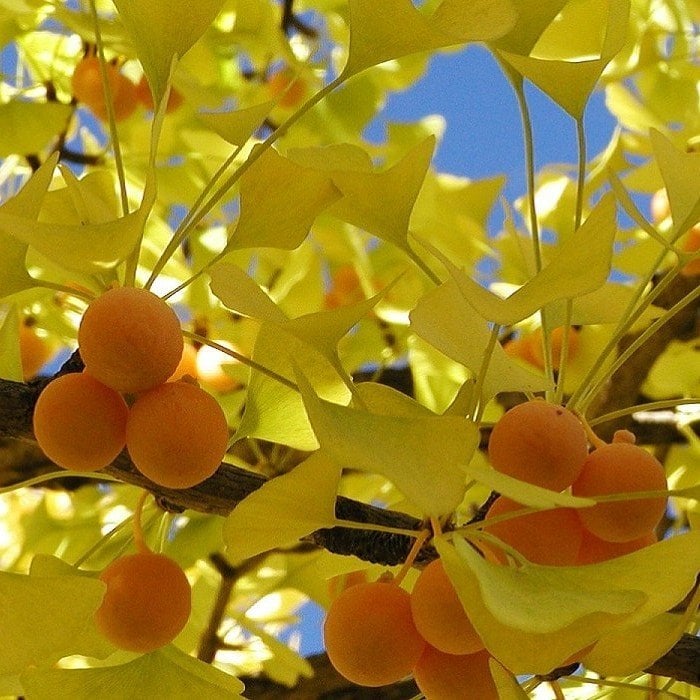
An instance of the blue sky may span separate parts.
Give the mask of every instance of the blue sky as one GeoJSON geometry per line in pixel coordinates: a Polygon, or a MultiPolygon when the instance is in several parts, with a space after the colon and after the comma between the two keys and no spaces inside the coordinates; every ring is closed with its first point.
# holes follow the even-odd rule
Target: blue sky
{"type": "MultiPolygon", "coordinates": [[[[505,194],[511,200],[525,191],[524,155],[519,113],[512,89],[489,52],[482,46],[472,45],[461,51],[437,54],[432,60],[426,75],[410,91],[391,94],[385,114],[391,120],[412,121],[430,114],[441,114],[447,119],[447,129],[434,161],[437,169],[475,179],[500,174],[508,176],[505,194]]],[[[527,88],[535,130],[535,155],[537,164],[554,163],[575,163],[576,155],[575,125],[573,120],[537,89],[527,88]]],[[[603,93],[595,93],[585,114],[589,158],[604,148],[616,123],[605,107],[603,93]]],[[[381,138],[381,129],[376,126],[370,133],[381,138]]]]}

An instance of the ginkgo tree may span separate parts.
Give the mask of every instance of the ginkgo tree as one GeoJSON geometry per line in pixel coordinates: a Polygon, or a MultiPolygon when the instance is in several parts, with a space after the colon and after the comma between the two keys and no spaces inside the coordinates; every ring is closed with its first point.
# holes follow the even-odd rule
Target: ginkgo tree
{"type": "MultiPolygon", "coordinates": [[[[0,696],[42,698],[318,697],[334,691],[365,698],[363,685],[393,685],[390,697],[693,697],[699,684],[700,458],[700,356],[697,336],[700,223],[699,4],[694,0],[434,0],[260,1],[27,0],[0,11],[6,71],[0,85],[0,627],[0,696]],[[410,89],[436,52],[457,50],[473,42],[492,54],[510,85],[522,119],[527,191],[512,203],[503,197],[504,176],[473,180],[437,171],[431,162],[443,131],[435,119],[388,125],[385,141],[372,144],[362,134],[393,91],[410,89]],[[182,337],[182,362],[171,376],[134,389],[104,385],[81,356],[77,333],[92,302],[123,286],[176,313],[182,337]],[[527,86],[535,86],[573,121],[578,162],[538,168],[527,86]],[[438,558],[445,579],[433,602],[437,610],[447,597],[469,628],[469,655],[444,644],[423,587],[422,623],[407,602],[421,571],[438,558]],[[329,655],[305,659],[298,652],[298,619],[313,601],[334,618],[351,591],[369,607],[343,610],[351,649],[336,650],[337,623],[328,637],[329,655]],[[228,441],[218,470],[192,479],[142,475],[142,458],[180,474],[218,420],[228,441]],[[588,154],[583,116],[595,91],[602,91],[617,126],[602,153],[588,154]],[[489,452],[489,437],[505,412],[528,400],[534,417],[489,452]],[[394,677],[383,668],[397,613],[411,655],[394,677]],[[606,520],[660,505],[639,537],[606,530],[606,520]],[[550,470],[568,459],[568,480],[543,483],[514,467],[531,459],[550,470]],[[119,454],[106,465],[70,457],[81,443],[81,458],[107,431],[119,454]],[[82,387],[48,404],[62,377],[80,373],[95,395],[81,408],[82,387]],[[60,424],[61,467],[51,461],[41,436],[60,424]],[[521,542],[548,535],[544,549],[568,553],[545,561],[521,542]],[[581,484],[600,462],[609,485],[581,484]],[[103,394],[119,417],[100,429],[103,394]],[[42,431],[35,430],[34,408],[42,394],[42,431]],[[564,420],[575,438],[555,441],[564,420]],[[208,415],[198,429],[186,424],[189,415],[208,415]],[[631,455],[631,461],[605,462],[609,454],[631,455]]],[[[164,349],[158,321],[142,322],[138,308],[108,318],[97,353],[112,356],[120,373],[144,369],[116,344],[164,349]]]]}

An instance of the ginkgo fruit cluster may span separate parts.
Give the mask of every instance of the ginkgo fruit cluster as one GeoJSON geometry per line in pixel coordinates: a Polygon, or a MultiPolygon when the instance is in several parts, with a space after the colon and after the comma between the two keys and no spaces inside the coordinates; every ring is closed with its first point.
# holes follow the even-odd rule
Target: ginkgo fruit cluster
{"type": "MultiPolygon", "coordinates": [[[[523,481],[559,492],[568,489],[573,495],[596,500],[595,505],[577,508],[558,508],[536,511],[503,496],[496,499],[486,515],[484,529],[533,563],[556,566],[592,563],[629,553],[656,541],[655,530],[665,511],[666,497],[658,494],[667,488],[663,466],[653,455],[634,443],[634,435],[625,431],[617,432],[612,443],[599,445],[589,453],[586,431],[577,417],[565,408],[539,399],[519,405],[507,412],[495,425],[489,442],[488,455],[495,469],[523,481]],[[654,492],[635,499],[635,492],[654,492]]],[[[506,561],[505,552],[493,553],[497,561],[506,561]]]]}
{"type": "Polygon", "coordinates": [[[339,673],[358,685],[377,687],[397,682],[412,673],[419,688],[430,700],[448,700],[459,697],[478,697],[487,700],[498,697],[488,664],[490,656],[468,618],[440,560],[435,560],[422,571],[410,594],[393,581],[360,582],[349,586],[336,597],[329,608],[324,625],[324,641],[329,659],[339,673]]]}
{"type": "Polygon", "coordinates": [[[78,332],[79,350],[85,366],[83,373],[64,375],[50,382],[39,396],[34,412],[34,430],[37,441],[48,457],[61,467],[79,471],[91,471],[104,468],[126,447],[135,466],[157,485],[176,489],[189,488],[205,480],[215,472],[226,452],[228,441],[228,424],[222,409],[212,396],[188,379],[167,382],[181,359],[183,343],[179,320],[167,303],[148,290],[124,287],[111,289],[93,301],[84,313],[78,332]]]}

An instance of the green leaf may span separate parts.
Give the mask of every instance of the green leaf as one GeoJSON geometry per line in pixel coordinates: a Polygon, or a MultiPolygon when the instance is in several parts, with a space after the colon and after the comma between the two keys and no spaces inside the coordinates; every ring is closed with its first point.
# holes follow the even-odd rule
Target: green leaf
{"type": "MultiPolygon", "coordinates": [[[[464,298],[457,281],[453,279],[428,292],[409,314],[411,329],[447,356],[468,368],[475,377],[480,373],[491,334],[486,320],[464,298]]],[[[493,349],[482,388],[482,396],[486,402],[499,393],[507,391],[544,391],[552,388],[551,382],[542,375],[529,370],[508,357],[500,345],[496,344],[493,349]]]]}
{"type": "Polygon", "coordinates": [[[0,618],[0,635],[3,640],[3,652],[0,658],[0,675],[22,672],[26,668],[32,665],[49,666],[65,656],[75,654],[93,655],[102,651],[103,647],[96,648],[94,637],[91,633],[93,615],[101,603],[105,587],[101,581],[76,574],[46,575],[32,574],[28,575],[0,572],[0,608],[3,612],[0,618]]]}
{"type": "Polygon", "coordinates": [[[23,155],[40,154],[47,146],[51,140],[55,140],[60,133],[64,131],[73,111],[72,106],[55,102],[40,102],[13,100],[0,105],[0,157],[4,158],[14,154],[23,155]]]}
{"type": "Polygon", "coordinates": [[[439,416],[388,387],[359,384],[356,390],[367,409],[339,405],[319,398],[301,372],[297,372],[297,381],[300,387],[309,419],[323,451],[340,466],[380,474],[387,478],[425,515],[439,516],[452,512],[462,500],[465,490],[465,469],[478,443],[478,430],[472,422],[457,416],[439,416]]]}
{"type": "Polygon", "coordinates": [[[674,238],[681,235],[694,225],[700,218],[700,153],[686,153],[677,149],[661,132],[651,129],[650,136],[655,156],[665,184],[672,214],[674,238]]]}
{"type": "Polygon", "coordinates": [[[28,700],[55,700],[57,687],[61,689],[61,694],[74,700],[92,700],[97,697],[108,697],[112,700],[137,700],[143,698],[167,698],[171,700],[190,700],[194,697],[201,697],[210,700],[229,700],[243,697],[244,686],[238,679],[188,655],[172,646],[168,646],[125,664],[100,668],[78,669],[32,669],[24,673],[21,678],[28,700]]]}
{"type": "Polygon", "coordinates": [[[528,695],[519,684],[516,678],[509,672],[494,658],[489,658],[489,666],[492,677],[496,686],[499,700],[528,700],[528,695]]]}
{"type": "Polygon", "coordinates": [[[203,0],[194,4],[185,0],[150,0],[144,3],[137,0],[114,0],[117,11],[132,40],[151,87],[156,104],[161,102],[167,86],[173,57],[181,58],[195,43],[209,27],[224,5],[224,0],[203,0]]]}
{"type": "Polygon", "coordinates": [[[321,453],[317,451],[287,473],[268,480],[264,485],[241,501],[224,522],[223,535],[229,558],[235,562],[243,560],[269,550],[294,544],[301,538],[318,529],[332,527],[336,524],[335,503],[341,470],[321,453]]]}
{"type": "Polygon", "coordinates": [[[504,0],[444,0],[431,17],[423,14],[407,0],[387,0],[383,2],[381,14],[376,12],[376,4],[368,0],[350,0],[350,39],[349,56],[341,77],[346,79],[372,66],[415,53],[433,50],[472,41],[483,41],[501,36],[514,25],[516,14],[511,3],[504,0]]]}
{"type": "Polygon", "coordinates": [[[240,179],[240,217],[234,228],[226,250],[256,247],[271,247],[291,250],[298,247],[306,237],[316,217],[331,204],[340,198],[341,194],[326,173],[304,167],[278,154],[273,148],[265,150],[240,179]]]}
{"type": "Polygon", "coordinates": [[[474,307],[483,318],[503,326],[512,325],[528,317],[551,302],[566,299],[571,299],[593,292],[605,283],[610,272],[614,238],[617,231],[615,217],[615,203],[613,193],[607,193],[601,199],[579,229],[564,239],[549,263],[523,286],[506,299],[501,298],[482,287],[460,270],[440,256],[468,302],[474,307]]]}
{"type": "Polygon", "coordinates": [[[508,33],[501,37],[488,42],[490,47],[521,55],[528,55],[541,35],[568,2],[568,0],[515,0],[517,15],[515,24],[508,33]]]}
{"type": "MultiPolygon", "coordinates": [[[[536,45],[526,54],[513,53],[506,50],[498,50],[498,55],[519,75],[529,79],[575,119],[582,119],[586,104],[605,67],[623,46],[626,36],[629,12],[629,0],[593,0],[585,3],[567,3],[555,22],[539,36],[536,45]]],[[[527,41],[521,46],[527,49],[527,41]]]]}

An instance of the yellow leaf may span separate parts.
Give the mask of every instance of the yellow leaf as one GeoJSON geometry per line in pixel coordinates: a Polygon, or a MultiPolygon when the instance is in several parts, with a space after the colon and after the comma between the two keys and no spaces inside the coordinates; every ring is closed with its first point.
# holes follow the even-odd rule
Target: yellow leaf
{"type": "MultiPolygon", "coordinates": [[[[474,423],[460,417],[434,414],[410,399],[398,398],[395,391],[385,387],[373,389],[367,409],[339,405],[319,398],[299,370],[297,378],[309,418],[322,449],[339,465],[382,475],[392,482],[408,499],[426,515],[438,516],[452,512],[462,500],[465,489],[465,469],[478,443],[478,431],[474,423]]],[[[364,401],[361,383],[357,389],[364,401]]]]}
{"type": "Polygon", "coordinates": [[[466,299],[484,319],[503,325],[512,325],[528,317],[551,302],[574,298],[593,292],[605,283],[610,272],[614,238],[616,233],[615,206],[613,193],[607,193],[601,199],[579,229],[565,238],[548,264],[524,285],[505,300],[482,287],[448,261],[441,257],[466,299]]]}
{"type": "Polygon", "coordinates": [[[275,100],[262,103],[240,109],[223,112],[198,112],[197,117],[215,132],[229,143],[241,147],[263,122],[275,104],[275,100]]]}
{"type": "Polygon", "coordinates": [[[151,0],[144,2],[137,0],[115,0],[115,5],[120,17],[131,37],[153,92],[155,103],[160,103],[164,95],[169,78],[173,57],[181,58],[194,44],[212,23],[224,4],[224,0],[203,0],[193,3],[182,0],[151,0]]]}
{"type": "MultiPolygon", "coordinates": [[[[411,327],[414,332],[450,358],[468,368],[476,378],[481,370],[491,333],[486,321],[464,297],[457,282],[453,279],[428,292],[409,314],[411,327]]],[[[487,401],[499,393],[507,391],[544,391],[552,388],[549,380],[519,364],[506,355],[500,344],[495,344],[482,387],[482,398],[487,401]]]]}
{"type": "Polygon", "coordinates": [[[302,166],[280,155],[274,149],[270,148],[263,152],[241,178],[240,187],[240,215],[227,246],[227,250],[255,247],[271,247],[291,250],[298,247],[306,237],[316,217],[331,204],[340,198],[341,194],[326,173],[302,166]]]}
{"type": "Polygon", "coordinates": [[[661,132],[652,129],[650,135],[655,156],[665,184],[672,214],[674,237],[681,235],[694,225],[700,218],[700,153],[686,153],[677,149],[661,132]]]}
{"type": "Polygon", "coordinates": [[[428,16],[417,10],[409,0],[384,0],[379,14],[375,3],[368,0],[350,0],[350,40],[349,57],[341,77],[348,78],[372,66],[408,55],[473,41],[483,41],[501,36],[513,26],[516,16],[511,2],[504,0],[444,0],[432,16],[428,16]]]}
{"type": "Polygon", "coordinates": [[[431,161],[436,138],[432,136],[423,141],[389,169],[378,173],[370,173],[362,171],[333,171],[333,182],[344,196],[329,209],[329,213],[395,245],[406,252],[411,253],[407,240],[411,212],[431,161]]]}
{"type": "Polygon", "coordinates": [[[317,529],[332,527],[336,524],[335,511],[335,502],[341,470],[320,452],[315,452],[289,472],[269,480],[260,488],[241,501],[224,522],[223,535],[229,557],[234,561],[240,561],[272,549],[290,545],[317,529]]]}

